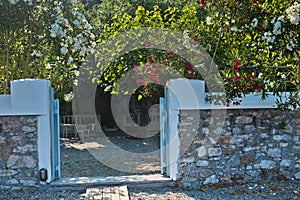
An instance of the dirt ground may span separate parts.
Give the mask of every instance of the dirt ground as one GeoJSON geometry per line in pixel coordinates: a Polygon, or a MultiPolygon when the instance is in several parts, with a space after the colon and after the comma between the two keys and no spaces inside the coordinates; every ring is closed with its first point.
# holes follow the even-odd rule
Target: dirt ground
{"type": "Polygon", "coordinates": [[[61,138],[61,178],[74,177],[93,177],[100,176],[104,177],[111,176],[119,176],[128,175],[147,174],[160,173],[160,161],[159,140],[159,136],[143,139],[139,139],[128,137],[112,136],[114,137],[97,137],[95,138],[91,137],[88,139],[83,141],[78,138],[61,138]]]}

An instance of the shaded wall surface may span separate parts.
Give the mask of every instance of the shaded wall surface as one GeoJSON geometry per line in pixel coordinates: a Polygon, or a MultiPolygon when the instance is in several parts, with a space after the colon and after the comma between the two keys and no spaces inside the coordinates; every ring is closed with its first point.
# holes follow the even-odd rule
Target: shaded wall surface
{"type": "Polygon", "coordinates": [[[32,188],[36,188],[40,185],[39,179],[38,156],[37,146],[38,141],[37,126],[37,116],[0,116],[0,189],[17,189],[32,188]]]}
{"type": "Polygon", "coordinates": [[[224,120],[220,120],[217,116],[212,117],[211,111],[205,110],[181,110],[179,116],[178,132],[180,140],[180,147],[179,160],[177,161],[178,169],[178,183],[185,188],[197,188],[202,185],[212,184],[267,180],[274,181],[285,180],[300,181],[300,112],[282,112],[275,109],[267,109],[241,110],[227,110],[224,120]]]}

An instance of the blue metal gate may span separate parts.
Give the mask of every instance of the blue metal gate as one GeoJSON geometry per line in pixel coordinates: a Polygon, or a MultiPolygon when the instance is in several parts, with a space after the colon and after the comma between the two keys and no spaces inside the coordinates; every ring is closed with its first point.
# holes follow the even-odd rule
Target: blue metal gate
{"type": "Polygon", "coordinates": [[[52,87],[50,89],[50,115],[51,135],[51,181],[53,181],[61,177],[60,166],[60,126],[59,105],[59,101],[58,99],[54,99],[54,91],[52,87]]]}
{"type": "Polygon", "coordinates": [[[168,133],[168,117],[167,102],[166,98],[160,98],[160,137],[161,155],[161,173],[167,175],[169,174],[168,161],[169,160],[168,155],[168,140],[169,142],[168,133]]]}

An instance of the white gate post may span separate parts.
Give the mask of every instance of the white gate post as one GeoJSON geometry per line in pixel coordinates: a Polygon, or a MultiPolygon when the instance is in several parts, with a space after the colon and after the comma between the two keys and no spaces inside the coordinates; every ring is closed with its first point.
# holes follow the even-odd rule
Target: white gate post
{"type": "Polygon", "coordinates": [[[178,165],[177,160],[178,162],[180,147],[180,142],[178,132],[179,114],[180,110],[184,109],[186,110],[191,109],[205,105],[205,82],[200,80],[178,79],[172,79],[167,82],[166,86],[165,95],[165,99],[167,102],[168,121],[167,136],[168,141],[166,146],[167,150],[168,157],[167,164],[168,168],[167,173],[173,180],[177,180],[178,165]]]}
{"type": "Polygon", "coordinates": [[[10,115],[33,115],[37,116],[38,120],[38,154],[39,170],[43,169],[43,168],[47,170],[47,178],[46,182],[49,183],[51,180],[51,147],[50,114],[50,89],[51,85],[49,80],[26,79],[24,80],[17,80],[11,82],[11,107],[8,111],[10,115]]]}

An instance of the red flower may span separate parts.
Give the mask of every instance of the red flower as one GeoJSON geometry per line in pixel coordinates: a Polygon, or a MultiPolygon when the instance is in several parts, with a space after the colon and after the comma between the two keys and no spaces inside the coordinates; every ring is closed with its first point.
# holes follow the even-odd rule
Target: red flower
{"type": "Polygon", "coordinates": [[[149,64],[150,62],[151,64],[155,62],[154,61],[151,57],[149,60],[149,64]]]}
{"type": "Polygon", "coordinates": [[[259,90],[260,90],[260,86],[259,86],[253,82],[250,82],[250,84],[254,89],[259,90]]]}
{"type": "Polygon", "coordinates": [[[184,66],[185,70],[190,71],[194,68],[191,66],[186,66],[188,65],[184,66]]]}
{"type": "Polygon", "coordinates": [[[199,0],[200,4],[204,7],[207,5],[204,0],[199,0]]]}
{"type": "Polygon", "coordinates": [[[247,79],[250,79],[252,76],[252,74],[248,74],[247,77],[247,79]]]}
{"type": "Polygon", "coordinates": [[[189,78],[193,78],[193,74],[191,73],[189,74],[188,75],[189,78]]]}
{"type": "Polygon", "coordinates": [[[241,79],[241,76],[237,76],[233,78],[233,81],[237,81],[241,79]]]}
{"type": "Polygon", "coordinates": [[[233,101],[233,105],[237,105],[236,106],[240,105],[240,102],[239,101],[235,101],[234,103],[233,101]]]}
{"type": "Polygon", "coordinates": [[[190,71],[194,68],[193,67],[189,62],[185,62],[185,67],[184,65],[185,70],[190,71]]]}
{"type": "Polygon", "coordinates": [[[171,54],[168,54],[167,56],[167,60],[170,60],[172,58],[171,54]]]}
{"type": "Polygon", "coordinates": [[[236,62],[235,60],[234,65],[232,69],[233,72],[237,70],[238,70],[239,66],[239,62],[237,60],[236,62]]]}
{"type": "Polygon", "coordinates": [[[198,38],[196,36],[192,39],[194,40],[194,44],[197,44],[198,40],[198,38]]]}

